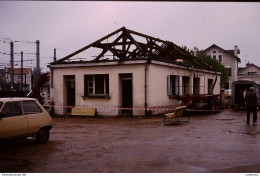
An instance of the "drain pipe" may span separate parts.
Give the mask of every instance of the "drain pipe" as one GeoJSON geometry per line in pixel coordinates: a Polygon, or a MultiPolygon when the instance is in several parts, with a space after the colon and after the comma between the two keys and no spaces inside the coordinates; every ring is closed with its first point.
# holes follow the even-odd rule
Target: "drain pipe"
{"type": "Polygon", "coordinates": [[[148,116],[147,107],[147,61],[145,64],[145,80],[144,84],[145,92],[145,101],[144,105],[145,109],[145,116],[148,116]]]}

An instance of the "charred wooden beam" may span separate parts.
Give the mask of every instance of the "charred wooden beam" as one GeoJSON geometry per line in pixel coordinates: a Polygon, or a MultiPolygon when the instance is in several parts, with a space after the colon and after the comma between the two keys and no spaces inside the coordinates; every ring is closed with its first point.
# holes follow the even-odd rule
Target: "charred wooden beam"
{"type": "Polygon", "coordinates": [[[101,42],[106,39],[110,37],[123,30],[124,27],[121,28],[113,32],[98,40],[80,49],[65,57],[57,61],[58,62],[62,62],[69,58],[70,58],[91,47],[93,47],[94,44],[101,42]]]}
{"type": "Polygon", "coordinates": [[[127,28],[123,28],[124,32],[124,33],[126,36],[126,37],[130,39],[131,42],[132,40],[133,44],[135,44],[138,49],[141,50],[142,50],[142,49],[137,42],[136,40],[135,42],[135,40],[132,36],[128,31],[128,30],[125,29],[127,28]]]}
{"type": "MultiPolygon", "coordinates": [[[[122,34],[116,38],[112,43],[112,45],[106,46],[101,47],[103,48],[103,51],[94,59],[95,61],[99,60],[102,56],[103,55],[111,48],[115,45],[113,44],[116,44],[123,36],[123,34],[122,34]]],[[[92,46],[96,46],[95,47],[101,46],[101,43],[97,43],[92,46]]]]}

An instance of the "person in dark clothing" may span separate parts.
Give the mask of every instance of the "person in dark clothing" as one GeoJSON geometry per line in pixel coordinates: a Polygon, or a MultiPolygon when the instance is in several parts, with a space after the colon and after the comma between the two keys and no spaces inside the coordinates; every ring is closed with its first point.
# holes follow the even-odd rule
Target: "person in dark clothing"
{"type": "Polygon", "coordinates": [[[253,123],[256,124],[257,122],[257,97],[255,92],[254,91],[254,87],[250,87],[250,91],[246,93],[245,98],[246,105],[247,117],[247,125],[249,125],[250,119],[250,113],[252,110],[253,114],[253,123]]]}

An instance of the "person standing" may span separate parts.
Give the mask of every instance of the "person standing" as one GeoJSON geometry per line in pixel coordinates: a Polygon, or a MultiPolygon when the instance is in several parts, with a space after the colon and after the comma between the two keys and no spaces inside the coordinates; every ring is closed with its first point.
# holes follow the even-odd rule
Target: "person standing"
{"type": "Polygon", "coordinates": [[[256,124],[257,122],[257,97],[255,92],[254,91],[254,87],[250,87],[250,88],[249,92],[246,93],[245,98],[246,105],[247,117],[247,125],[249,125],[250,119],[250,113],[252,110],[253,116],[253,124],[256,124]]]}

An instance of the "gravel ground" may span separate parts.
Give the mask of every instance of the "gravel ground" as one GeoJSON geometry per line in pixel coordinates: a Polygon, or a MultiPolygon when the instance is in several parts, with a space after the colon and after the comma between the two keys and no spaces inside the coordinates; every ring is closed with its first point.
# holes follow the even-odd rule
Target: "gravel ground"
{"type": "Polygon", "coordinates": [[[95,117],[97,118],[69,117],[64,118],[58,117],[53,117],[54,126],[51,131],[50,140],[45,144],[38,144],[32,139],[1,143],[0,148],[0,172],[39,173],[152,173],[260,173],[260,142],[259,137],[260,130],[259,125],[246,125],[246,113],[241,111],[225,111],[217,114],[212,114],[191,116],[190,121],[177,124],[167,121],[168,125],[165,126],[163,122],[163,116],[158,116],[150,118],[116,117],[118,118],[95,117]]]}

